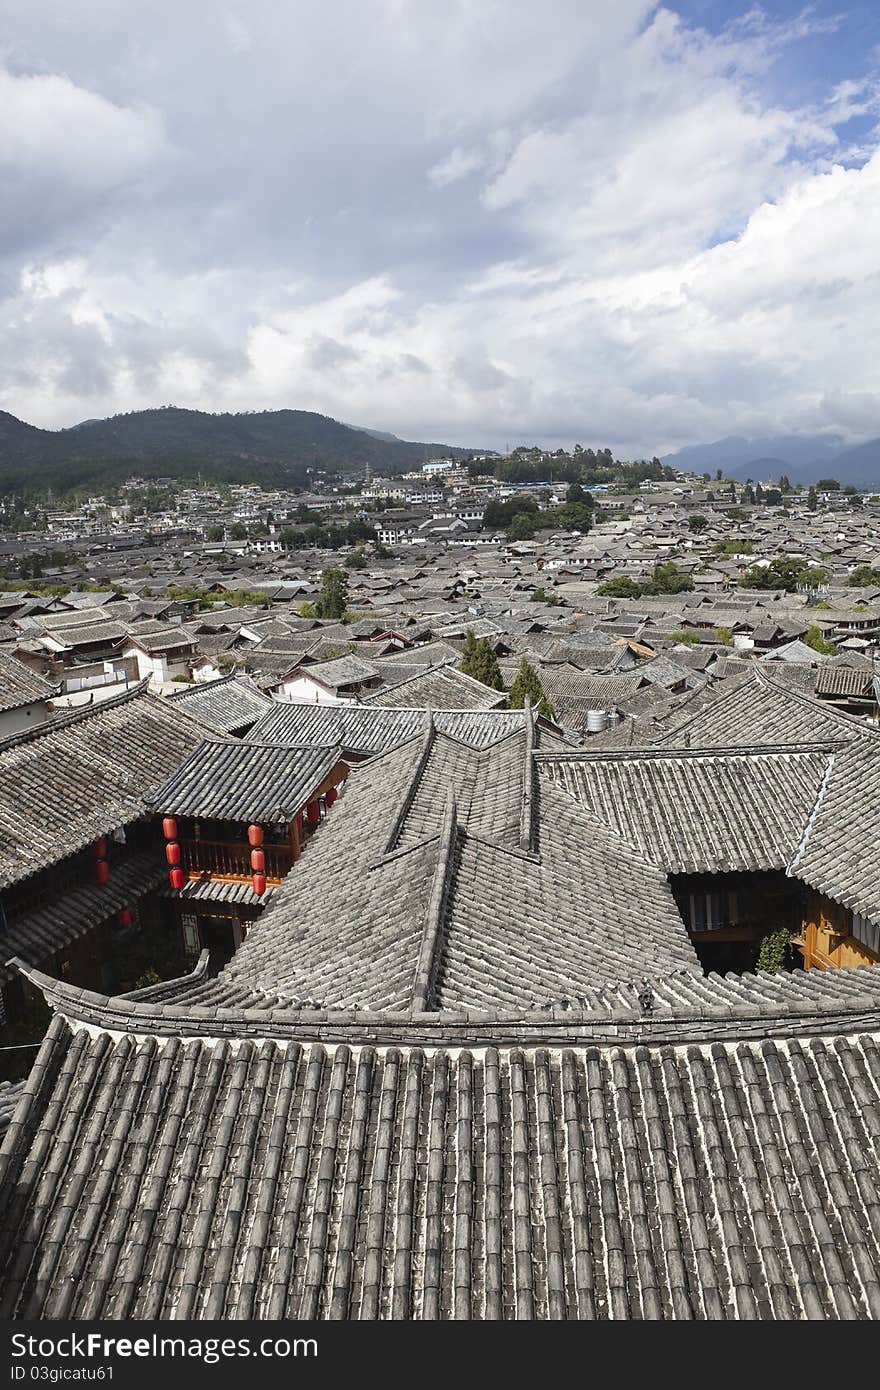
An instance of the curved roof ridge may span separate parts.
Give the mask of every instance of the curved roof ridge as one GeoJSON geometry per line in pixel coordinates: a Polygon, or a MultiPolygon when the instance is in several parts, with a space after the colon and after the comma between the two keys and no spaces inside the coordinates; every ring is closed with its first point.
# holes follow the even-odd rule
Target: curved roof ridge
{"type": "MultiPolygon", "coordinates": [[[[10,734],[0,740],[0,751],[29,743],[81,722],[85,722],[88,717],[125,704],[139,697],[148,695],[149,676],[122,692],[107,699],[70,708],[63,713],[38,725],[10,734]]],[[[157,704],[165,703],[157,700],[157,704]]]]}
{"type": "Polygon", "coordinates": [[[826,972],[698,977],[684,970],[601,987],[587,1005],[575,1000],[550,1000],[544,1008],[509,1010],[443,1010],[299,1007],[287,1001],[280,1007],[188,1006],[185,995],[167,1003],[107,995],[66,985],[14,958],[6,963],[39,989],[49,1006],[68,1022],[109,1033],[197,1040],[226,1040],[229,1036],[296,1041],[308,1039],[418,1047],[438,1045],[569,1047],[587,1043],[609,1047],[730,1043],[742,1040],[864,1032],[880,1033],[880,966],[829,973],[851,977],[842,991],[839,979],[825,980],[826,972]],[[665,1003],[679,981],[704,986],[709,1000],[665,1003]],[[769,998],[766,985],[775,982],[769,998]]]}

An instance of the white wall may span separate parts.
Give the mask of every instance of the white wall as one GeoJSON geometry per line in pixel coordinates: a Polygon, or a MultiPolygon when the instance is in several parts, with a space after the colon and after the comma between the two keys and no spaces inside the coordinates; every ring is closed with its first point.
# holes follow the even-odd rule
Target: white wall
{"type": "Polygon", "coordinates": [[[306,676],[301,674],[281,683],[274,692],[275,698],[284,702],[332,705],[355,703],[353,697],[343,697],[337,696],[306,676]]]}
{"type": "Polygon", "coordinates": [[[38,726],[51,716],[44,701],[37,701],[16,708],[0,712],[0,738],[38,726]]]}

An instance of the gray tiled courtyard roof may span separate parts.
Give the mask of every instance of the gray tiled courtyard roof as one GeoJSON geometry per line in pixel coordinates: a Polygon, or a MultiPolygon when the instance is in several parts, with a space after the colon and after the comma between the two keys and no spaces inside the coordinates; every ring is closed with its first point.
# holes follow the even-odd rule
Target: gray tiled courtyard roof
{"type": "Polygon", "coordinates": [[[211,727],[222,733],[233,733],[245,729],[254,723],[270,708],[271,701],[246,679],[229,676],[216,681],[194,685],[172,695],[170,699],[211,727]]]}
{"type": "Polygon", "coordinates": [[[677,747],[688,741],[699,748],[710,744],[726,747],[872,738],[880,749],[880,731],[873,731],[864,723],[812,697],[782,687],[769,672],[765,662],[751,676],[695,715],[670,723],[668,731],[656,741],[677,747]]]}
{"type": "Polygon", "coordinates": [[[303,747],[211,738],[200,744],[150,797],[150,808],[162,814],[223,819],[237,821],[278,822],[291,820],[340,760],[339,750],[327,747],[303,747]]]}
{"type": "Polygon", "coordinates": [[[571,794],[578,803],[651,860],[672,873],[688,873],[785,869],[798,851],[824,780],[833,766],[833,751],[803,748],[750,752],[735,750],[679,750],[554,754],[539,758],[542,773],[571,794]]]}
{"type": "Polygon", "coordinates": [[[58,688],[7,653],[0,651],[0,712],[11,710],[23,705],[51,699],[58,692],[58,688]]]}
{"type": "Polygon", "coordinates": [[[0,741],[0,887],[15,882],[84,847],[92,840],[143,815],[148,794],[202,739],[204,730],[179,707],[136,688],[128,693],[58,718],[28,732],[0,741]]]}
{"type": "MultiPolygon", "coordinates": [[[[364,703],[373,706],[414,707],[422,709],[427,707],[454,710],[486,709],[506,704],[507,692],[494,690],[451,666],[439,666],[418,673],[403,681],[364,697],[364,703]]],[[[386,674],[384,662],[380,662],[376,666],[382,676],[386,674]]]]}
{"type": "Polygon", "coordinates": [[[88,881],[61,894],[28,913],[9,922],[1,935],[3,958],[0,964],[0,982],[8,981],[11,973],[4,962],[14,955],[31,965],[39,965],[70,945],[118,910],[137,902],[145,894],[162,883],[167,869],[155,851],[146,851],[113,863],[107,883],[101,886],[88,881]]]}
{"type": "Polygon", "coordinates": [[[22,1318],[179,1318],[855,1319],[880,1317],[878,1202],[880,1051],[876,1034],[798,1039],[584,1044],[573,1035],[552,1045],[436,1039],[437,1045],[228,1037],[221,1018],[199,1039],[143,1037],[145,1005],[130,1004],[133,1036],[78,1024],[90,1005],[55,989],[61,1007],[13,1115],[0,1156],[0,1314],[22,1318]]]}
{"type": "Polygon", "coordinates": [[[533,1007],[556,992],[571,993],[648,968],[655,973],[699,967],[663,874],[554,788],[534,779],[528,739],[523,728],[482,752],[429,728],[425,735],[353,769],[338,811],[320,827],[304,857],[226,969],[204,989],[213,994],[231,981],[297,999],[317,999],[329,1007],[403,1008],[417,996],[417,964],[423,956],[429,963],[426,995],[442,1007],[533,1007]]]}
{"type": "MultiPolygon", "coordinates": [[[[254,727],[248,737],[256,740],[320,745],[337,744],[349,749],[376,752],[386,750],[421,734],[426,727],[427,711],[423,708],[389,708],[349,704],[331,705],[277,703],[254,727]]],[[[438,709],[433,711],[433,720],[438,731],[448,733],[476,747],[485,747],[523,725],[523,711],[438,709]]]]}

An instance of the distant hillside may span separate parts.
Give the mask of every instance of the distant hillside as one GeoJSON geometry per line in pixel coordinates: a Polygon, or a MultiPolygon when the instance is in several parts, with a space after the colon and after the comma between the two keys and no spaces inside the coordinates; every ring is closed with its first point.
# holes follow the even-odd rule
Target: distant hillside
{"type": "Polygon", "coordinates": [[[67,430],[48,432],[0,411],[0,492],[29,487],[65,489],[120,483],[133,473],[148,477],[193,477],[199,472],[212,480],[304,483],[307,468],[347,471],[368,464],[374,472],[401,473],[439,454],[462,458],[472,451],[445,445],[409,442],[356,430],[318,413],[290,410],[219,415],[167,407],[83,422],[67,430]]]}
{"type": "Polygon", "coordinates": [[[776,480],[783,471],[793,483],[809,484],[823,477],[834,477],[844,486],[850,484],[865,488],[880,488],[880,437],[856,447],[844,448],[842,437],[835,435],[783,435],[759,438],[730,437],[710,444],[690,446],[664,458],[663,462],[673,467],[695,472],[709,472],[713,477],[717,469],[744,482],[748,478],[761,482],[770,476],[776,480]]]}
{"type": "Polygon", "coordinates": [[[827,476],[833,476],[843,485],[852,484],[866,488],[880,489],[880,438],[876,438],[863,444],[842,451],[831,460],[827,476]]]}
{"type": "Polygon", "coordinates": [[[733,476],[744,481],[748,477],[758,480],[767,473],[761,469],[769,463],[783,463],[791,478],[793,469],[823,462],[837,454],[844,444],[841,436],[807,435],[781,435],[761,438],[729,437],[711,443],[688,446],[662,459],[663,463],[689,471],[714,473],[720,467],[726,476],[733,476]]]}

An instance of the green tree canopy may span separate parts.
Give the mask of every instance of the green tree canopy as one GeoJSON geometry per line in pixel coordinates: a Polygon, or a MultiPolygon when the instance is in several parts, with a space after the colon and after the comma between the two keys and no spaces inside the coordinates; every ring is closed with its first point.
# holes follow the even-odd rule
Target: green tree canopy
{"type": "Polygon", "coordinates": [[[323,570],[321,580],[321,592],[315,605],[317,616],[330,619],[341,619],[347,610],[348,604],[348,580],[344,570],[332,568],[323,570]]]}
{"type": "Polygon", "coordinates": [[[813,625],[808,631],[803,639],[806,645],[823,655],[827,655],[832,656],[837,654],[837,648],[834,643],[824,638],[821,630],[817,625],[813,625]]]}
{"type": "Polygon", "coordinates": [[[800,586],[817,586],[827,581],[829,575],[825,569],[810,566],[806,561],[793,557],[778,557],[766,566],[752,566],[740,578],[740,585],[747,588],[763,590],[783,589],[787,592],[793,592],[800,586]]]}
{"type": "Polygon", "coordinates": [[[687,519],[689,529],[693,532],[701,532],[707,528],[709,524],[708,520],[703,514],[690,514],[687,519]]]}
{"type": "Polygon", "coordinates": [[[848,583],[850,587],[872,587],[880,584],[880,569],[874,568],[867,564],[862,564],[850,573],[848,583]]]}
{"type": "Polygon", "coordinates": [[[523,708],[526,700],[544,716],[551,719],[555,718],[553,708],[545,693],[539,677],[533,665],[523,656],[511,687],[509,701],[511,708],[523,708]]]}
{"type": "Polygon", "coordinates": [[[472,629],[468,629],[466,633],[460,671],[492,689],[501,691],[505,688],[496,654],[486,638],[476,639],[472,629]]]}
{"type": "Polygon", "coordinates": [[[598,586],[597,593],[602,596],[607,596],[621,598],[639,598],[642,593],[642,586],[630,577],[623,575],[604,582],[598,586]]]}
{"type": "Polygon", "coordinates": [[[529,513],[522,511],[515,515],[507,531],[508,539],[514,542],[529,540],[533,538],[535,533],[535,522],[529,513]]]}
{"type": "Polygon", "coordinates": [[[694,584],[692,577],[679,571],[673,560],[661,564],[655,565],[651,580],[641,586],[641,592],[648,595],[671,594],[693,590],[694,584]]]}

